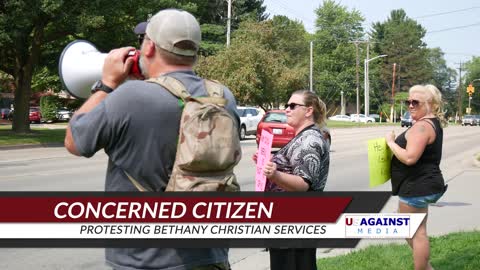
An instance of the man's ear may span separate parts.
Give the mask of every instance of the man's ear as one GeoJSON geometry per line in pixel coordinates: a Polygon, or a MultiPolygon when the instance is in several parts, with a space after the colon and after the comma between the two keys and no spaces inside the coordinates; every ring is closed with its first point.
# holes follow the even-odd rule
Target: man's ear
{"type": "Polygon", "coordinates": [[[146,57],[153,57],[155,54],[156,48],[154,42],[153,42],[150,40],[146,40],[143,45],[145,50],[144,52],[146,57]]]}

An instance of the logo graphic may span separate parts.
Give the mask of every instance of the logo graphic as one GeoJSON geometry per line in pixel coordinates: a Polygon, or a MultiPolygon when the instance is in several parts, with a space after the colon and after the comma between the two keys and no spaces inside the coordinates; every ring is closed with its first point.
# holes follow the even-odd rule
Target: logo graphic
{"type": "Polygon", "coordinates": [[[363,214],[365,215],[358,214],[356,215],[345,215],[345,237],[348,238],[410,238],[411,220],[410,215],[394,214],[363,214]]]}

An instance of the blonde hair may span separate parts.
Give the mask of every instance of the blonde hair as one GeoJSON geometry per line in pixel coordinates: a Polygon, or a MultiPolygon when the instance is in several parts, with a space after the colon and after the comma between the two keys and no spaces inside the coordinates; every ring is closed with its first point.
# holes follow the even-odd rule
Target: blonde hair
{"type": "Polygon", "coordinates": [[[306,106],[311,106],[313,109],[313,118],[315,123],[320,127],[322,127],[326,125],[326,106],[324,102],[314,93],[310,91],[306,90],[297,90],[299,91],[295,91],[292,95],[300,95],[303,97],[303,101],[306,106]]]}
{"type": "Polygon", "coordinates": [[[409,91],[410,94],[415,93],[419,93],[423,95],[426,99],[427,105],[432,113],[440,120],[442,126],[445,126],[449,123],[445,120],[444,116],[442,96],[441,92],[439,91],[437,87],[431,84],[425,85],[415,85],[410,88],[409,91]]]}

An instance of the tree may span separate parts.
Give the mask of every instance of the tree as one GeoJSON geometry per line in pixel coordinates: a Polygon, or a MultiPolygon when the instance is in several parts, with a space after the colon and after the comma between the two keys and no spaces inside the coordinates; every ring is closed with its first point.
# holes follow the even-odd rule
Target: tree
{"type": "MultiPolygon", "coordinates": [[[[467,73],[465,88],[459,91],[466,91],[466,87],[471,83],[474,88],[474,92],[472,96],[471,102],[472,114],[480,114],[480,57],[474,57],[465,64],[467,73]]],[[[463,95],[467,98],[464,99],[465,104],[464,108],[468,106],[468,94],[463,95]]]]}
{"type": "Polygon", "coordinates": [[[371,35],[374,41],[374,52],[378,54],[385,54],[389,56],[383,60],[383,67],[381,70],[380,77],[384,89],[391,89],[392,81],[392,67],[393,63],[400,65],[400,69],[396,71],[401,74],[402,84],[400,91],[406,91],[411,86],[417,84],[422,84],[432,81],[433,77],[433,69],[428,60],[429,55],[429,51],[426,47],[426,44],[421,40],[425,37],[426,30],[414,20],[408,17],[403,9],[391,11],[390,17],[384,22],[378,22],[373,24],[373,31],[371,35]]]}
{"type": "MultiPolygon", "coordinates": [[[[226,43],[226,29],[228,14],[227,15],[228,3],[224,0],[205,0],[201,1],[195,1],[195,5],[197,6],[197,13],[202,29],[202,41],[200,54],[204,56],[214,55],[222,49],[223,49],[226,43]]],[[[265,14],[266,7],[263,6],[263,0],[232,0],[231,28],[232,32],[238,28],[241,22],[249,19],[255,21],[262,21],[267,19],[268,14],[265,14]]]]}
{"type": "Polygon", "coordinates": [[[346,7],[342,6],[331,0],[325,0],[315,11],[317,16],[316,23],[316,31],[313,37],[314,47],[314,90],[320,95],[327,105],[340,103],[340,92],[344,90],[346,100],[356,100],[356,55],[355,48],[351,41],[358,39],[364,35],[362,25],[364,19],[358,10],[348,11],[346,7]]]}
{"type": "Polygon", "coordinates": [[[458,104],[455,93],[456,79],[457,72],[453,69],[448,67],[444,58],[444,54],[440,48],[434,48],[432,49],[428,49],[428,60],[433,72],[432,79],[428,82],[438,87],[437,88],[442,92],[442,98],[444,101],[444,111],[446,112],[445,116],[447,117],[452,115],[458,110],[457,105],[458,104]]]}
{"type": "MultiPolygon", "coordinates": [[[[264,110],[277,107],[287,99],[290,93],[306,86],[307,70],[305,66],[305,59],[298,59],[292,55],[301,56],[301,50],[297,50],[290,54],[286,50],[301,41],[290,38],[293,36],[302,38],[306,36],[306,32],[301,24],[291,21],[284,17],[275,19],[262,22],[249,21],[243,22],[235,33],[230,47],[221,51],[216,55],[200,59],[196,71],[202,76],[220,81],[228,86],[232,91],[240,104],[261,106],[264,110]]],[[[304,39],[302,47],[307,47],[308,42],[304,39]]]]}
{"type": "Polygon", "coordinates": [[[428,82],[436,86],[442,91],[453,90],[454,88],[453,84],[454,84],[456,76],[456,71],[453,69],[448,67],[445,60],[443,51],[439,48],[428,49],[428,62],[431,66],[432,70],[432,79],[428,82]]]}
{"type": "MultiPolygon", "coordinates": [[[[256,21],[262,21],[268,19],[268,14],[265,14],[266,7],[263,4],[264,0],[232,0],[232,19],[231,23],[233,29],[237,29],[242,21],[249,19],[256,21]]],[[[208,23],[218,25],[226,26],[228,2],[224,0],[202,0],[200,1],[192,1],[197,7],[197,12],[198,18],[201,24],[208,23]]]]}
{"type": "MultiPolygon", "coordinates": [[[[29,99],[32,91],[32,79],[36,73],[40,79],[34,86],[44,85],[51,83],[59,88],[58,80],[51,80],[51,75],[57,73],[56,68],[59,55],[66,44],[75,39],[88,39],[98,46],[99,51],[107,52],[111,49],[122,46],[136,44],[132,29],[140,21],[145,20],[146,14],[151,14],[168,7],[182,7],[177,2],[168,0],[152,1],[138,0],[135,4],[142,8],[136,9],[131,9],[131,1],[123,0],[112,1],[106,0],[91,1],[87,0],[5,0],[0,2],[0,66],[0,70],[12,76],[15,84],[15,112],[12,129],[16,132],[28,132],[30,128],[28,118],[29,99]]],[[[195,4],[186,3],[184,8],[188,10],[195,9],[195,4]]]]}
{"type": "Polygon", "coordinates": [[[43,120],[44,119],[47,121],[51,121],[56,120],[57,116],[57,108],[59,107],[60,103],[59,98],[56,96],[42,96],[40,99],[40,109],[43,120]]]}

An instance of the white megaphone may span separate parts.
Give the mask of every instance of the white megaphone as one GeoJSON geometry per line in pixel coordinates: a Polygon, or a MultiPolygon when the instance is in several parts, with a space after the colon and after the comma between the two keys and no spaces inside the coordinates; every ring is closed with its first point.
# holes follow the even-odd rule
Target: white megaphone
{"type": "MultiPolygon", "coordinates": [[[[83,40],[75,40],[67,45],[64,49],[60,57],[59,64],[59,76],[64,87],[67,92],[74,97],[80,99],[85,99],[89,97],[91,93],[91,87],[96,81],[101,79],[104,62],[107,55],[108,54],[99,52],[97,48],[90,42],[83,40]]],[[[137,50],[130,52],[129,57],[133,57],[134,63],[130,73],[138,78],[142,77],[139,65],[139,53],[137,50]]]]}

